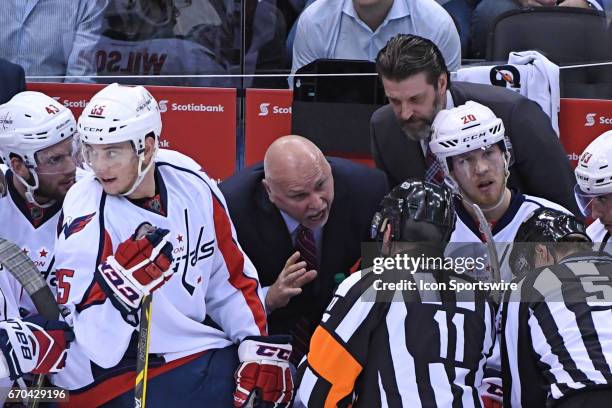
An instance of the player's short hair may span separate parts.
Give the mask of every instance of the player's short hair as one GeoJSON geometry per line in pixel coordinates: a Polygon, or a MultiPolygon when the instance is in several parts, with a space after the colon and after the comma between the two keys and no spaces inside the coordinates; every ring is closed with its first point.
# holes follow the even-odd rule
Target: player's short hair
{"type": "Polygon", "coordinates": [[[536,210],[527,217],[518,229],[509,258],[509,264],[516,277],[534,270],[535,248],[536,243],[544,245],[552,252],[560,256],[570,253],[588,251],[592,248],[591,240],[587,234],[585,224],[571,215],[558,210],[543,207],[536,210]]]}
{"type": "Polygon", "coordinates": [[[376,68],[379,75],[387,79],[399,82],[422,72],[426,73],[426,79],[428,84],[433,85],[437,90],[438,79],[441,74],[445,73],[447,77],[448,85],[450,85],[450,76],[443,56],[438,47],[431,40],[412,34],[399,34],[389,40],[385,46],[379,52],[376,58],[376,68]]]}

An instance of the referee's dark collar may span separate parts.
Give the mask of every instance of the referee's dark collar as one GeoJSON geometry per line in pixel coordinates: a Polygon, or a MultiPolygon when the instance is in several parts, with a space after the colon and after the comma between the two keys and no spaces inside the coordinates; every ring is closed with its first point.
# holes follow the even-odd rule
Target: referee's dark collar
{"type": "Polygon", "coordinates": [[[567,256],[561,259],[558,263],[563,264],[573,262],[607,262],[612,263],[612,256],[606,253],[595,251],[580,251],[567,256]]]}

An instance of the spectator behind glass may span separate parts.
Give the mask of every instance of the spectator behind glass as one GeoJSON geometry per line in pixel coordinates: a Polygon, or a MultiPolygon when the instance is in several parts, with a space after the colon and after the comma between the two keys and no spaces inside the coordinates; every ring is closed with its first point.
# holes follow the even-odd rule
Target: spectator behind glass
{"type": "Polygon", "coordinates": [[[443,8],[433,0],[318,0],[304,10],[299,19],[293,50],[293,72],[319,58],[374,60],[379,50],[386,44],[389,39],[397,34],[414,34],[430,39],[439,47],[450,70],[455,71],[460,67],[461,57],[461,46],[459,36],[453,20],[443,8]]]}
{"type": "MultiPolygon", "coordinates": [[[[24,71],[22,67],[0,58],[0,104],[3,104],[7,102],[15,95],[25,90],[25,84],[24,71]]],[[[3,123],[4,119],[0,119],[0,123],[3,123]]]]}
{"type": "MultiPolygon", "coordinates": [[[[213,7],[221,14],[227,15],[227,19],[223,23],[220,30],[212,30],[207,26],[203,25],[195,26],[189,35],[197,42],[211,44],[211,48],[215,49],[224,54],[231,65],[233,74],[242,74],[273,73],[277,70],[288,70],[285,46],[285,41],[287,29],[284,16],[277,7],[277,0],[243,0],[245,29],[243,34],[241,29],[242,13],[240,2],[233,1],[228,3],[222,0],[210,0],[213,7]],[[244,35],[244,47],[242,41],[244,35]]],[[[244,88],[253,86],[274,87],[287,87],[284,78],[270,79],[245,77],[242,83],[244,88]]]]}
{"type": "Polygon", "coordinates": [[[452,17],[458,29],[461,42],[463,59],[467,57],[469,49],[469,43],[471,35],[472,14],[476,5],[481,1],[479,0],[436,0],[452,17]]]}
{"type": "Polygon", "coordinates": [[[229,78],[189,78],[159,78],[160,75],[230,74],[230,64],[223,53],[211,43],[199,43],[191,40],[183,34],[185,30],[190,30],[197,24],[206,26],[210,29],[219,31],[226,16],[218,14],[214,8],[206,1],[191,2],[167,0],[110,0],[110,4],[104,15],[104,30],[92,56],[99,76],[98,82],[106,83],[117,82],[116,78],[104,78],[104,76],[132,75],[144,77],[121,79],[123,84],[136,84],[233,87],[238,85],[229,78]]]}
{"type": "MultiPolygon", "coordinates": [[[[100,76],[144,75],[145,78],[126,78],[120,82],[133,84],[233,87],[250,86],[253,79],[218,77],[193,78],[189,76],[198,75],[252,74],[261,69],[285,68],[284,42],[286,30],[283,17],[275,5],[275,0],[247,0],[245,6],[245,46],[248,51],[243,56],[242,9],[239,2],[218,0],[110,0],[110,5],[105,14],[104,34],[96,47],[94,58],[100,76]],[[159,78],[160,75],[184,75],[184,78],[159,78]]],[[[107,83],[117,81],[110,78],[98,81],[107,83]]]]}
{"type": "MultiPolygon", "coordinates": [[[[27,76],[82,76],[95,75],[95,65],[86,56],[96,43],[101,31],[102,13],[106,6],[108,0],[4,0],[2,4],[2,11],[0,15],[0,57],[22,66],[27,76]]],[[[77,82],[92,81],[88,78],[69,78],[65,81],[77,82]]],[[[53,81],[62,81],[62,79],[53,79],[53,81]]]]}
{"type": "MultiPolygon", "coordinates": [[[[496,19],[502,14],[509,11],[529,7],[555,6],[558,0],[483,0],[474,8],[472,23],[472,37],[470,45],[470,58],[486,58],[488,36],[493,30],[496,19]]],[[[598,10],[602,10],[602,0],[565,0],[558,5],[563,6],[586,8],[592,8],[598,10]]]]}

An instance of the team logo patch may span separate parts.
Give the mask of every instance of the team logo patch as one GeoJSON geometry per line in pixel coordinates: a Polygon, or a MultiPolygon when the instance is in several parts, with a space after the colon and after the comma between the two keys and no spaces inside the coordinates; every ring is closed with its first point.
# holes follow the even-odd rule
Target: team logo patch
{"type": "Polygon", "coordinates": [[[96,212],[89,214],[75,219],[70,222],[68,221],[64,224],[63,229],[64,234],[66,239],[70,236],[83,230],[90,221],[91,221],[96,212]]]}
{"type": "Polygon", "coordinates": [[[499,65],[494,67],[490,71],[490,82],[492,85],[504,87],[509,87],[512,89],[520,89],[521,85],[521,79],[520,72],[515,66],[511,65],[499,65]]]}
{"type": "Polygon", "coordinates": [[[6,112],[5,114],[1,115],[0,116],[0,126],[1,124],[3,130],[11,129],[13,126],[13,120],[12,120],[10,112],[6,112]]]}

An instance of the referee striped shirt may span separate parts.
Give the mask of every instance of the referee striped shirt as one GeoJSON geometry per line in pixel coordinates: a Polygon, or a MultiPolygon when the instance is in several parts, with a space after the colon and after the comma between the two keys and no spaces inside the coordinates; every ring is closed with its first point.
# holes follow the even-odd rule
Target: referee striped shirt
{"type": "MultiPolygon", "coordinates": [[[[298,368],[298,388],[296,401],[310,407],[407,407],[481,407],[482,403],[477,390],[481,382],[486,357],[491,353],[494,339],[494,309],[484,293],[425,290],[392,291],[393,301],[374,301],[374,286],[377,279],[398,281],[396,272],[385,271],[381,276],[366,270],[352,275],[341,284],[335,294],[311,340],[310,351],[298,368]]],[[[411,280],[417,285],[421,282],[438,283],[447,281],[450,276],[462,282],[467,281],[465,276],[426,272],[411,274],[404,272],[402,278],[411,280]]]]}
{"type": "Polygon", "coordinates": [[[502,359],[504,402],[505,407],[543,407],[558,401],[569,395],[589,389],[610,387],[612,383],[612,257],[606,254],[592,252],[569,256],[558,264],[528,275],[518,282],[518,289],[505,294],[502,315],[502,359]]]}

